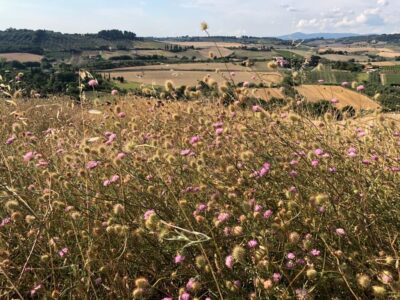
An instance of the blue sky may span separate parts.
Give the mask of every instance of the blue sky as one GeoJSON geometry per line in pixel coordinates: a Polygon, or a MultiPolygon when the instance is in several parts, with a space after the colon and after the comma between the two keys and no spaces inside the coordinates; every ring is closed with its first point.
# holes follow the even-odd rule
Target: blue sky
{"type": "Polygon", "coordinates": [[[211,34],[222,35],[241,35],[274,36],[300,31],[305,32],[343,32],[366,33],[389,33],[400,32],[400,0],[256,0],[119,0],[115,1],[97,0],[70,0],[66,1],[54,0],[0,0],[0,29],[13,28],[46,29],[65,32],[96,32],[102,29],[121,29],[133,31],[142,36],[160,36],[201,35],[199,25],[201,21],[208,21],[211,34]]]}

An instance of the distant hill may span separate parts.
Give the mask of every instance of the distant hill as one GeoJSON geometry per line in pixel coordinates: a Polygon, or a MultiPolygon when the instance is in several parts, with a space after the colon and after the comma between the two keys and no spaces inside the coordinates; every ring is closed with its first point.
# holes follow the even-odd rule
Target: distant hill
{"type": "Polygon", "coordinates": [[[378,34],[372,35],[357,36],[349,37],[344,37],[339,39],[338,41],[344,43],[367,42],[365,43],[376,43],[380,42],[393,43],[400,44],[400,33],[397,33],[393,34],[384,34],[376,35],[378,34]]]}
{"type": "Polygon", "coordinates": [[[350,33],[310,33],[310,34],[299,32],[298,32],[287,35],[277,37],[284,40],[305,40],[321,38],[326,39],[337,39],[341,38],[358,36],[358,34],[350,33]]]}
{"type": "Polygon", "coordinates": [[[15,52],[26,52],[38,54],[43,54],[44,52],[61,51],[103,50],[108,50],[110,47],[114,49],[133,49],[135,42],[143,40],[142,38],[138,38],[135,33],[117,30],[104,30],[94,34],[67,34],[45,30],[8,29],[4,31],[0,31],[0,53],[15,52]]]}

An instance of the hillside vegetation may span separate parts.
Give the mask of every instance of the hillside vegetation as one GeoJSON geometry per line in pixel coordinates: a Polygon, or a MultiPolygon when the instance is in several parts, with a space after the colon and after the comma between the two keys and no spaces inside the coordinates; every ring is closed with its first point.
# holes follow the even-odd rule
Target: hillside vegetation
{"type": "Polygon", "coordinates": [[[347,119],[337,123],[329,113],[317,121],[302,117],[285,108],[270,113],[255,105],[252,110],[243,110],[234,105],[227,108],[214,103],[151,101],[131,97],[109,96],[107,102],[75,103],[64,99],[20,101],[9,100],[0,102],[0,155],[1,220],[0,225],[0,298],[56,298],[139,299],[311,299],[395,299],[400,293],[398,269],[399,264],[400,200],[399,123],[383,114],[367,121],[347,119]]]}

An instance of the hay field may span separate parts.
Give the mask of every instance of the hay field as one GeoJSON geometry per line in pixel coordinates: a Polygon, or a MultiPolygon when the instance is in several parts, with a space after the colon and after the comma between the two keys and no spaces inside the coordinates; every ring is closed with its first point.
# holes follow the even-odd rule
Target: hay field
{"type": "Polygon", "coordinates": [[[342,108],[348,105],[353,106],[356,110],[363,109],[373,110],[379,108],[379,104],[374,101],[368,97],[360,93],[355,92],[355,91],[337,86],[310,85],[304,85],[296,88],[299,93],[306,98],[307,101],[316,102],[322,100],[327,100],[329,101],[334,98],[336,98],[340,101],[337,105],[338,108],[342,108]]]}
{"type": "MultiPolygon", "coordinates": [[[[209,75],[220,84],[230,77],[229,72],[212,73],[205,71],[196,71],[176,70],[172,71],[168,70],[147,70],[145,71],[122,71],[112,72],[110,76],[115,77],[122,76],[129,82],[135,82],[154,85],[164,85],[165,81],[172,80],[175,85],[195,85],[200,80],[209,75]]],[[[251,78],[255,75],[251,72],[241,71],[236,72],[233,78],[235,82],[242,82],[246,81],[251,82],[257,82],[251,78]]],[[[267,83],[279,83],[282,79],[282,75],[278,73],[271,72],[267,73],[260,73],[261,78],[267,83]]]]}
{"type": "Polygon", "coordinates": [[[0,58],[3,58],[8,61],[12,61],[13,60],[21,62],[40,62],[43,57],[43,56],[35,54],[25,53],[0,53],[0,58]]]}
{"type": "Polygon", "coordinates": [[[132,67],[122,68],[117,68],[103,71],[105,72],[134,71],[156,71],[161,70],[176,71],[180,70],[189,71],[206,71],[213,72],[218,69],[221,70],[225,70],[227,65],[229,71],[247,71],[247,68],[238,64],[228,63],[226,65],[223,63],[215,63],[199,63],[177,64],[168,64],[152,65],[132,67]]]}
{"type": "Polygon", "coordinates": [[[254,89],[253,94],[255,97],[260,98],[267,101],[272,99],[273,98],[283,99],[286,98],[281,89],[277,88],[267,88],[263,89],[254,89]]]}
{"type": "Polygon", "coordinates": [[[220,58],[221,57],[225,57],[230,56],[233,52],[233,51],[224,47],[219,46],[218,48],[216,47],[210,47],[199,50],[199,53],[204,57],[210,57],[210,53],[211,53],[216,57],[220,58]]]}
{"type": "MultiPolygon", "coordinates": [[[[213,42],[169,42],[169,41],[165,43],[167,43],[175,45],[186,46],[188,47],[193,46],[196,48],[204,48],[215,47],[215,43],[213,42]]],[[[225,47],[234,48],[238,48],[243,46],[244,45],[240,43],[228,42],[217,42],[218,47],[225,47]]]]}

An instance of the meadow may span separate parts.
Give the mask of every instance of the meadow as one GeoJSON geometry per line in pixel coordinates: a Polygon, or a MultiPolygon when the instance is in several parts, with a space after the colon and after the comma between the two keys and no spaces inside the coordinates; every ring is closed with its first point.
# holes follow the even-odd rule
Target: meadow
{"type": "Polygon", "coordinates": [[[338,122],[328,113],[318,120],[298,115],[286,108],[269,112],[256,105],[250,111],[235,105],[228,107],[207,101],[187,102],[153,101],[131,96],[113,95],[106,101],[97,100],[78,104],[62,97],[51,100],[7,100],[0,103],[1,130],[0,165],[1,206],[0,211],[0,299],[63,299],[67,298],[118,299],[394,299],[399,296],[399,264],[400,196],[398,192],[400,165],[399,159],[400,125],[389,115],[377,114],[367,119],[348,119],[338,122]]]}

